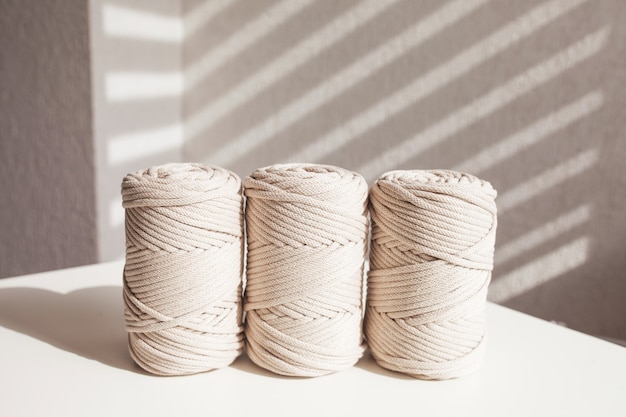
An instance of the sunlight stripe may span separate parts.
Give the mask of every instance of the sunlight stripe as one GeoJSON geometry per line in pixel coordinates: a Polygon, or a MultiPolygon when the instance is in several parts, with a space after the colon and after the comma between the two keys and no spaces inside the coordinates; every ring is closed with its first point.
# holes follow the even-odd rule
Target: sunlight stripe
{"type": "Polygon", "coordinates": [[[372,178],[387,170],[397,167],[428,149],[442,142],[463,129],[484,118],[523,95],[536,88],[599,52],[605,44],[610,32],[609,27],[605,27],[589,35],[546,60],[492,90],[419,133],[393,147],[357,169],[366,178],[372,178]]]}
{"type": "Polygon", "coordinates": [[[575,228],[584,224],[590,220],[591,216],[591,208],[590,204],[584,204],[571,211],[561,215],[555,219],[518,237],[511,241],[498,246],[495,252],[495,265],[500,266],[521,255],[575,228]]]}
{"type": "MultiPolygon", "coordinates": [[[[458,0],[446,4],[436,11],[391,40],[385,43],[354,63],[329,78],[315,88],[260,123],[249,129],[239,137],[234,139],[214,154],[211,158],[223,164],[228,164],[249,152],[254,148],[260,146],[272,137],[287,128],[374,73],[380,70],[390,62],[406,54],[409,50],[426,41],[488,1],[489,0],[458,0]]],[[[301,160],[299,155],[289,160],[301,160]]]]}
{"type": "Polygon", "coordinates": [[[590,238],[582,237],[530,262],[523,266],[509,273],[494,280],[489,287],[488,294],[489,302],[502,303],[527,292],[583,265],[589,257],[590,238]]]}
{"type": "Polygon", "coordinates": [[[526,202],[565,181],[584,172],[592,167],[599,161],[600,153],[598,149],[593,148],[582,152],[575,156],[547,170],[504,192],[499,196],[497,201],[498,207],[498,215],[502,215],[508,211],[526,202]]]}
{"type": "MultiPolygon", "coordinates": [[[[186,119],[185,134],[187,139],[193,138],[212,125],[218,120],[231,112],[236,108],[249,100],[263,90],[276,83],[318,55],[323,51],[346,36],[390,6],[399,0],[367,0],[358,3],[354,8],[347,11],[327,25],[290,49],[275,60],[260,68],[233,90],[216,101],[207,105],[196,113],[186,119]]],[[[192,86],[193,82],[188,80],[186,75],[185,83],[192,86]]],[[[191,80],[195,79],[190,74],[191,80]]]]}
{"type": "Polygon", "coordinates": [[[226,8],[235,4],[237,0],[213,0],[202,2],[196,7],[183,16],[183,22],[184,38],[188,38],[200,29],[205,26],[219,13],[226,8]]]}
{"type": "Polygon", "coordinates": [[[290,160],[299,160],[316,162],[333,153],[353,140],[358,136],[382,123],[388,118],[425,98],[459,78],[487,60],[495,56],[538,30],[587,0],[553,0],[540,5],[499,29],[446,62],[418,78],[389,97],[379,102],[288,158],[290,160]]]}
{"type": "Polygon", "coordinates": [[[189,90],[196,86],[199,82],[211,75],[216,69],[264,36],[307,6],[311,4],[314,0],[283,0],[262,13],[259,17],[239,28],[229,38],[219,45],[211,50],[185,70],[185,89],[189,90]]]}
{"type": "Polygon", "coordinates": [[[548,115],[540,119],[529,126],[486,148],[452,169],[463,172],[471,172],[476,175],[510,158],[558,131],[564,129],[584,117],[598,110],[603,105],[603,96],[601,92],[596,90],[548,115]]]}
{"type": "Polygon", "coordinates": [[[179,16],[166,16],[159,14],[111,4],[104,4],[102,10],[103,28],[104,34],[110,37],[119,37],[133,39],[141,39],[155,42],[172,43],[176,44],[181,43],[183,36],[183,25],[179,16]]]}

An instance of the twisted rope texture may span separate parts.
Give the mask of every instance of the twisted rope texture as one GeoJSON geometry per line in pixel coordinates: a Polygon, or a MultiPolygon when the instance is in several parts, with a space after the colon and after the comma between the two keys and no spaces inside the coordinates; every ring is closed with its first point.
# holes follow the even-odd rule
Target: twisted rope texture
{"type": "Polygon", "coordinates": [[[122,181],[123,206],[126,210],[126,258],[123,293],[125,305],[125,321],[129,339],[129,351],[136,363],[149,372],[161,375],[177,375],[190,374],[227,366],[242,352],[243,344],[241,292],[241,280],[243,269],[243,198],[241,194],[241,180],[234,174],[221,168],[195,164],[168,164],[129,174],[122,181]]]}
{"type": "Polygon", "coordinates": [[[378,363],[385,368],[425,379],[445,379],[458,377],[473,372],[479,365],[483,356],[486,329],[485,316],[486,298],[492,270],[497,218],[495,200],[496,192],[489,183],[469,175],[451,171],[436,170],[432,171],[395,171],[384,174],[370,190],[370,212],[372,220],[372,241],[365,324],[365,334],[373,356],[378,363]]]}
{"type": "Polygon", "coordinates": [[[362,298],[363,268],[369,223],[366,213],[367,184],[360,175],[336,167],[307,164],[272,165],[258,170],[245,180],[245,193],[247,197],[246,216],[248,251],[246,294],[245,298],[247,351],[250,358],[258,365],[275,373],[293,376],[319,376],[353,366],[362,355],[362,298]]]}

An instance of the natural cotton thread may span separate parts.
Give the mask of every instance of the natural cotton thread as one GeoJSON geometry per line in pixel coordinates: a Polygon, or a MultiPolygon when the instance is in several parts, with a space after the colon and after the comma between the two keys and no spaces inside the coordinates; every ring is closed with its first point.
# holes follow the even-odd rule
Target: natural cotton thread
{"type": "Polygon", "coordinates": [[[486,298],[492,270],[496,227],[496,192],[489,183],[467,174],[443,170],[427,171],[392,171],[379,178],[370,190],[370,212],[372,220],[372,244],[370,256],[365,333],[373,357],[382,367],[424,379],[445,379],[463,376],[478,368],[484,353],[486,327],[485,316],[486,298]]]}
{"type": "Polygon", "coordinates": [[[258,170],[245,179],[247,243],[248,247],[247,280],[245,295],[247,353],[254,363],[277,374],[292,376],[320,376],[347,368],[355,364],[363,354],[362,337],[362,299],[363,267],[369,227],[366,204],[368,188],[364,179],[358,174],[336,167],[311,164],[272,165],[258,170]]]}
{"type": "Polygon", "coordinates": [[[241,296],[243,264],[243,203],[241,180],[234,174],[219,167],[184,163],[158,166],[128,174],[122,181],[123,206],[126,210],[126,258],[123,293],[125,305],[125,320],[130,354],[137,364],[147,371],[161,375],[178,375],[191,374],[227,366],[242,352],[243,340],[241,296]]]}

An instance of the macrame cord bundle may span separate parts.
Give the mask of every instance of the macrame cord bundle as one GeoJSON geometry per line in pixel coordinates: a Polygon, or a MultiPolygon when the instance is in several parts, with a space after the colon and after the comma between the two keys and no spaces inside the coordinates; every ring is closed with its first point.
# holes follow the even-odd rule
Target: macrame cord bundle
{"type": "Polygon", "coordinates": [[[484,353],[486,328],[485,318],[486,298],[492,270],[497,219],[495,202],[496,192],[489,183],[467,174],[443,170],[426,171],[392,171],[380,177],[370,190],[370,213],[372,221],[372,236],[365,325],[365,335],[374,358],[382,367],[425,379],[445,379],[463,376],[475,370],[481,362],[484,353]]]}
{"type": "Polygon", "coordinates": [[[245,300],[247,353],[254,363],[277,374],[293,376],[320,376],[350,367],[363,355],[362,336],[362,299],[363,269],[369,226],[366,206],[368,187],[362,176],[338,167],[309,164],[272,165],[258,170],[245,179],[247,243],[247,279],[245,300]]]}
{"type": "Polygon", "coordinates": [[[241,180],[234,174],[221,168],[199,164],[185,164],[181,163],[158,166],[128,174],[122,181],[123,206],[126,210],[126,258],[123,283],[123,296],[125,307],[125,319],[130,354],[137,364],[150,373],[161,375],[178,375],[191,374],[227,366],[243,351],[242,305],[241,301],[243,260],[243,202],[241,180]]]}

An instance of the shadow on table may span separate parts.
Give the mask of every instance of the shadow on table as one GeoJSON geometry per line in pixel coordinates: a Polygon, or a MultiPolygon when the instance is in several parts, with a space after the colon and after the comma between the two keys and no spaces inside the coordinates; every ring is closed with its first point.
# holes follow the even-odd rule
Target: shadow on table
{"type": "Polygon", "coordinates": [[[102,363],[117,368],[139,373],[145,373],[133,363],[127,349],[127,337],[123,322],[123,312],[121,288],[117,286],[101,286],[77,290],[66,294],[34,288],[14,288],[0,289],[0,325],[33,337],[59,348],[102,363]]]}
{"type": "Polygon", "coordinates": [[[257,375],[269,378],[290,380],[309,379],[305,377],[283,376],[285,375],[276,374],[257,365],[251,360],[245,351],[229,366],[240,371],[257,375]]]}
{"type": "Polygon", "coordinates": [[[391,378],[407,380],[414,380],[416,379],[406,375],[398,372],[394,372],[386,369],[378,365],[372,356],[369,350],[367,350],[364,355],[355,365],[355,367],[365,370],[365,371],[380,375],[391,378]]]}

